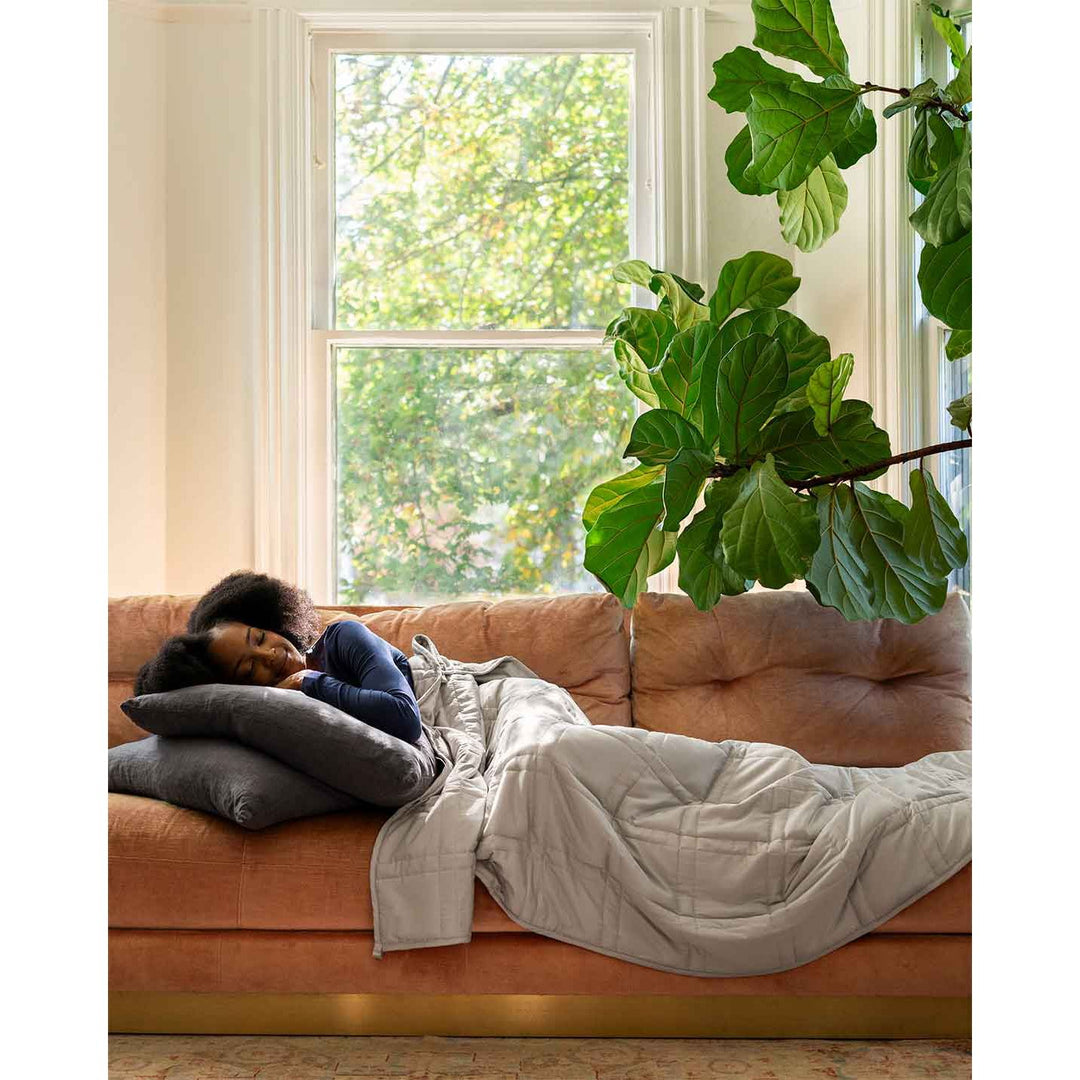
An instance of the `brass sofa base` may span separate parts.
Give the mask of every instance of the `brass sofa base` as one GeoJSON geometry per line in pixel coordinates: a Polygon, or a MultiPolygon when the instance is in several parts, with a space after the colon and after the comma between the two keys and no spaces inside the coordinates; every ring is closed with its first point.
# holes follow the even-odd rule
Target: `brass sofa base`
{"type": "Polygon", "coordinates": [[[922,1038],[971,1037],[971,997],[676,996],[672,995],[604,996],[582,995],[296,993],[226,993],[111,991],[109,995],[109,1031],[117,1033],[401,1035],[557,1037],[922,1038]]]}

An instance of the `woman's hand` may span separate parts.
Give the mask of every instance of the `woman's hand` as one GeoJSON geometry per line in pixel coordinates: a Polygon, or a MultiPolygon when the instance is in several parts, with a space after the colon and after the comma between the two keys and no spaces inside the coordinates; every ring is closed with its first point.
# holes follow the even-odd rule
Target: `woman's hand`
{"type": "Polygon", "coordinates": [[[310,669],[305,668],[288,676],[279,683],[275,684],[275,688],[290,690],[301,690],[304,676],[310,669]]]}

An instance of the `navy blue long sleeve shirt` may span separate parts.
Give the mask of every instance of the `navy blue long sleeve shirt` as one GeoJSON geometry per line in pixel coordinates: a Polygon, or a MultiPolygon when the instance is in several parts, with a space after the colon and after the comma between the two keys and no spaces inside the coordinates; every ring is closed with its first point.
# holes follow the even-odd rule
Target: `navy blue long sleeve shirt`
{"type": "Polygon", "coordinates": [[[352,620],[340,620],[329,624],[320,637],[308,651],[308,663],[320,670],[307,670],[300,686],[304,693],[336,707],[365,722],[409,743],[416,743],[422,736],[420,712],[407,659],[404,653],[360,623],[352,620]]]}

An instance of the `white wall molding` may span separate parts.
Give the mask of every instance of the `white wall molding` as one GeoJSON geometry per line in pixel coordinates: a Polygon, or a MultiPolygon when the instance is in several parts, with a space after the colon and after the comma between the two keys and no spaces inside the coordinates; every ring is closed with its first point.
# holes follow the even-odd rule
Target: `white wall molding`
{"type": "MultiPolygon", "coordinates": [[[[654,52],[658,141],[661,220],[658,241],[658,266],[700,283],[706,288],[708,222],[705,114],[711,71],[705,55],[705,7],[666,9],[658,19],[657,46],[654,52]]],[[[650,591],[678,593],[679,565],[677,556],[670,565],[648,580],[650,591]]],[[[705,505],[701,494],[692,513],[705,505]]]]}
{"type": "Polygon", "coordinates": [[[660,39],[655,53],[660,67],[657,80],[662,183],[663,235],[659,247],[664,268],[672,269],[691,280],[703,281],[706,270],[705,246],[707,234],[705,114],[711,71],[705,61],[704,8],[681,8],[665,11],[660,22],[660,39]]]}
{"type": "Polygon", "coordinates": [[[255,568],[307,586],[305,458],[306,379],[308,204],[306,137],[307,34],[304,19],[292,12],[278,9],[257,12],[261,110],[263,287],[260,347],[255,350],[255,527],[254,546],[255,568]]]}
{"type": "MultiPolygon", "coordinates": [[[[868,280],[867,294],[870,308],[869,359],[869,394],[878,424],[890,433],[895,453],[917,447],[922,434],[920,410],[922,376],[915,331],[914,302],[914,270],[911,257],[911,229],[907,219],[912,209],[910,190],[906,177],[906,150],[910,135],[910,110],[886,120],[880,115],[890,100],[875,94],[872,104],[878,119],[878,148],[870,157],[870,198],[868,280]]],[[[867,27],[870,70],[866,77],[880,86],[912,86],[914,67],[912,6],[905,0],[871,0],[867,27]]],[[[892,468],[877,484],[895,498],[904,498],[904,470],[892,468]]]]}

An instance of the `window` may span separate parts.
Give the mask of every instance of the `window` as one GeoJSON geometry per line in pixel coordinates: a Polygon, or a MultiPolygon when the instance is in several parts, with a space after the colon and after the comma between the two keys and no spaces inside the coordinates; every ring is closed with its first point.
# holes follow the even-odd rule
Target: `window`
{"type": "MultiPolygon", "coordinates": [[[[971,355],[955,361],[948,360],[944,352],[949,330],[923,308],[916,286],[915,305],[917,332],[927,399],[922,435],[927,444],[954,441],[965,436],[953,423],[947,409],[949,403],[971,391],[971,355]]],[[[938,455],[926,465],[934,470],[935,480],[956,516],[971,545],[971,450],[966,448],[938,455]]],[[[934,30],[927,14],[922,12],[917,27],[917,58],[915,83],[932,76],[942,87],[957,74],[948,46],[934,30]]],[[[971,584],[971,561],[949,575],[950,586],[960,589],[970,602],[971,584]]],[[[969,10],[963,13],[952,12],[950,16],[960,27],[965,46],[971,46],[971,14],[969,10]]],[[[913,280],[921,253],[922,239],[912,230],[913,280]]],[[[913,209],[923,197],[914,193],[913,209]]]]}
{"type": "Polygon", "coordinates": [[[648,293],[612,282],[609,268],[628,257],[658,259],[651,34],[632,29],[471,34],[440,31],[325,32],[312,34],[312,355],[326,360],[333,499],[333,603],[405,604],[604,589],[583,567],[584,536],[579,515],[594,484],[629,468],[621,456],[638,409],[602,342],[604,327],[626,303],[649,304],[648,293]]]}

